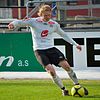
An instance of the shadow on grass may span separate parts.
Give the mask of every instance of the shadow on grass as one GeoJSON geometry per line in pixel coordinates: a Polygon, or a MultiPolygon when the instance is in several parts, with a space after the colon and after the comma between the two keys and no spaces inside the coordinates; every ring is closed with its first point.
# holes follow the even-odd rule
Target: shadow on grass
{"type": "Polygon", "coordinates": [[[99,98],[100,100],[100,95],[93,95],[89,96],[84,96],[84,98],[99,98]]]}

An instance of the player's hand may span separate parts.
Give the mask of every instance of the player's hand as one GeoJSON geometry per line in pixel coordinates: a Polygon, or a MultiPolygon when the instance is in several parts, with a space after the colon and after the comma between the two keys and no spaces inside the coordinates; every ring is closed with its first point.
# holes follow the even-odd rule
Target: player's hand
{"type": "Polygon", "coordinates": [[[79,45],[77,45],[76,47],[80,52],[82,49],[83,48],[79,45]]]}
{"type": "Polygon", "coordinates": [[[10,30],[14,29],[14,26],[11,22],[8,26],[8,27],[10,30]]]}

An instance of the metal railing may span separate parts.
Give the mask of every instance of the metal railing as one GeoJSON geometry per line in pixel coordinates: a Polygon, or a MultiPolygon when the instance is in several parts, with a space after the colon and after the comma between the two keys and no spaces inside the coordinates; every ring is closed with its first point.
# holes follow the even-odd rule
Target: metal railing
{"type": "MultiPolygon", "coordinates": [[[[74,30],[81,30],[85,29],[83,30],[87,29],[88,30],[93,29],[98,30],[99,29],[100,31],[100,19],[96,19],[92,20],[74,20],[60,21],[56,21],[61,25],[65,25],[65,27],[61,27],[65,30],[71,30],[69,31],[74,30]]],[[[5,22],[5,18],[3,21],[1,18],[0,23],[1,21],[0,27],[0,31],[8,30],[8,26],[9,22],[14,21],[12,20],[17,20],[15,19],[11,19],[8,21],[7,19],[5,22]]],[[[16,30],[17,31],[27,31],[27,27],[21,27],[16,30]]]]}
{"type": "MultiPolygon", "coordinates": [[[[41,3],[52,2],[65,2],[69,0],[34,0],[32,1],[28,1],[26,4],[26,17],[29,17],[29,12],[28,7],[29,9],[29,4],[34,3],[32,4],[36,3],[39,3],[40,6],[41,3]]],[[[37,6],[38,7],[37,5],[35,10],[34,8],[34,12],[38,11],[37,10],[37,6]]],[[[31,14],[32,16],[32,13],[31,14]]],[[[33,12],[33,14],[34,14],[34,13],[33,12]]]]}
{"type": "MultiPolygon", "coordinates": [[[[87,16],[92,18],[93,17],[93,19],[90,19],[90,18],[86,18],[86,20],[84,20],[82,18],[84,18],[85,16],[78,15],[81,16],[80,20],[78,20],[78,17],[76,16],[72,19],[65,20],[63,21],[62,19],[61,21],[56,20],[58,21],[58,23],[60,23],[65,28],[67,29],[67,28],[76,28],[77,29],[81,27],[82,28],[86,29],[87,27],[86,25],[92,25],[88,27],[88,29],[90,28],[91,29],[91,28],[93,29],[94,27],[95,29],[100,29],[99,25],[100,26],[100,19],[95,17],[95,16],[93,16],[93,11],[91,11],[92,14],[90,14],[91,16],[87,16]],[[79,25],[80,24],[84,25],[85,27],[79,25]],[[78,24],[80,27],[78,27],[78,24]],[[95,26],[95,24],[97,25],[95,26]],[[86,25],[83,24],[86,24],[86,25]],[[66,26],[68,26],[66,27],[66,26]],[[91,17],[92,16],[92,17],[91,17]],[[63,25],[64,25],[64,26],[63,25]],[[86,27],[86,28],[85,27],[86,27]]],[[[58,3],[66,2],[70,0],[33,0],[33,1],[29,1],[29,2],[27,2],[26,7],[8,7],[6,8],[5,6],[4,9],[6,9],[5,11],[3,10],[5,13],[4,13],[5,14],[5,17],[2,18],[6,18],[7,17],[7,18],[12,18],[13,19],[12,17],[12,12],[11,11],[14,8],[23,8],[26,9],[26,16],[23,17],[23,18],[26,18],[26,17],[31,17],[33,13],[33,14],[37,12],[38,7],[41,5],[41,3],[44,3],[44,2],[58,2],[58,3]],[[29,5],[30,3],[37,3],[37,5],[35,7],[31,7],[32,8],[34,9],[31,12],[29,12],[29,8],[30,8],[30,6],[29,5]],[[9,16],[6,15],[7,14],[7,12],[9,13],[9,16]],[[8,11],[6,11],[8,9],[8,11]]],[[[92,9],[93,8],[94,9],[94,8],[100,8],[100,4],[95,4],[95,5],[91,4],[91,2],[90,1],[92,0],[78,0],[78,1],[89,1],[90,2],[90,5],[74,5],[74,6],[69,6],[68,4],[67,6],[62,6],[62,5],[57,6],[57,9],[63,11],[63,10],[79,10],[79,9],[82,10],[82,9],[92,9]]],[[[7,25],[8,25],[9,21],[7,22],[7,21],[1,22],[2,21],[2,19],[0,21],[1,25],[0,25],[0,29],[7,29],[7,25]]],[[[2,13],[2,16],[3,16],[3,12],[1,12],[1,10],[0,10],[0,13],[2,13]]],[[[3,9],[3,7],[0,8],[0,9],[3,9]]],[[[64,19],[64,17],[62,17],[64,19]]],[[[24,27],[24,28],[26,28],[24,27]]],[[[76,0],[75,0],[76,1],[76,0]]],[[[95,13],[96,13],[96,12],[95,13]]],[[[23,29],[23,28],[22,29],[23,29]]]]}

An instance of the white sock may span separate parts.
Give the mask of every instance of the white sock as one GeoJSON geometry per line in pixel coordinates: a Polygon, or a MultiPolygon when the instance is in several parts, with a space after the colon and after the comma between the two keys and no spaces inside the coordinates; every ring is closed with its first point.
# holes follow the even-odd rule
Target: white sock
{"type": "Polygon", "coordinates": [[[59,87],[62,89],[64,88],[64,86],[60,78],[56,75],[57,76],[52,77],[54,84],[55,82],[58,86],[59,87]]]}
{"type": "Polygon", "coordinates": [[[78,81],[77,77],[74,71],[72,69],[69,71],[67,71],[69,76],[73,82],[75,84],[79,84],[78,81]]]}

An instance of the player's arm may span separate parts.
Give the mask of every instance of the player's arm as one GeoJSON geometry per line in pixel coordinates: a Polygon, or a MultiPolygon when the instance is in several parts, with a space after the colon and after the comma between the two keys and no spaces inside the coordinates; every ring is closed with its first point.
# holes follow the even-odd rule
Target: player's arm
{"type": "Polygon", "coordinates": [[[71,38],[61,29],[59,24],[57,22],[57,26],[56,31],[62,38],[63,36],[63,39],[73,45],[75,45],[78,50],[81,51],[81,49],[82,49],[80,45],[78,44],[71,38]]]}
{"type": "Polygon", "coordinates": [[[11,29],[13,29],[18,26],[18,27],[25,26],[31,26],[32,24],[32,23],[31,19],[27,19],[25,20],[16,20],[8,24],[8,28],[11,29]]]}

